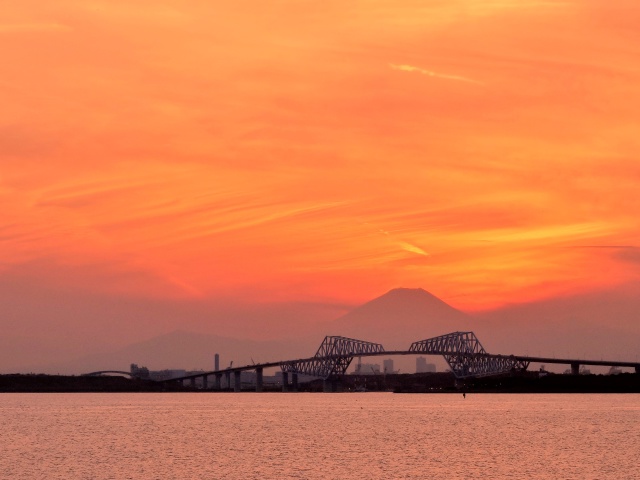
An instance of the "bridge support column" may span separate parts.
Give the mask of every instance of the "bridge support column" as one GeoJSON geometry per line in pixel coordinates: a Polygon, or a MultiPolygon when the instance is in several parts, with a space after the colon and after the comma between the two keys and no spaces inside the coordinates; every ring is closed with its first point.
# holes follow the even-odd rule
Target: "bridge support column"
{"type": "Polygon", "coordinates": [[[241,371],[235,371],[234,374],[234,392],[240,392],[241,390],[241,371]]]}
{"type": "Polygon", "coordinates": [[[221,390],[221,382],[222,374],[215,374],[214,387],[215,390],[221,390]]]}
{"type": "Polygon", "coordinates": [[[298,390],[298,374],[296,373],[292,373],[292,391],[297,392],[298,390]]]}
{"type": "Polygon", "coordinates": [[[289,385],[288,384],[288,372],[282,372],[282,391],[287,393],[289,385]]]}
{"type": "Polygon", "coordinates": [[[579,375],[580,371],[580,364],[578,363],[571,363],[571,374],[574,375],[579,375]]]}
{"type": "Polygon", "coordinates": [[[256,392],[262,392],[263,390],[263,368],[256,368],[256,392]]]}
{"type": "Polygon", "coordinates": [[[191,388],[195,389],[196,387],[196,378],[194,377],[190,379],[190,384],[191,388]]]}
{"type": "Polygon", "coordinates": [[[230,390],[231,388],[231,373],[232,372],[229,371],[225,372],[226,385],[226,389],[230,390]]]}
{"type": "Polygon", "coordinates": [[[208,376],[206,375],[205,374],[202,378],[202,386],[203,390],[207,390],[208,388],[208,376]]]}

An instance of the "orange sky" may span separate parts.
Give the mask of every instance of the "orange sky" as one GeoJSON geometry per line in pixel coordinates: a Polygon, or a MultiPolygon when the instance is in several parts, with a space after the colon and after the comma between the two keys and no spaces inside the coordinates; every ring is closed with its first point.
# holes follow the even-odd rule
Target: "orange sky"
{"type": "Polygon", "coordinates": [[[214,1],[24,0],[3,3],[0,23],[0,276],[19,273],[31,282],[72,291],[130,297],[192,299],[239,298],[248,302],[271,301],[363,302],[395,286],[423,287],[459,308],[471,310],[605,288],[639,280],[640,66],[640,4],[635,0],[526,0],[214,1]]]}

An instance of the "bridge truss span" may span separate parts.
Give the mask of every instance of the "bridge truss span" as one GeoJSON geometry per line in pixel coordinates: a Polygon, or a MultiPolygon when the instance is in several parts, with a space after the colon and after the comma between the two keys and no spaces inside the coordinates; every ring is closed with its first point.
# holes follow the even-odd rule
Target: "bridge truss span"
{"type": "Polygon", "coordinates": [[[344,375],[351,362],[355,356],[378,354],[384,353],[384,347],[380,344],[358,340],[340,336],[326,336],[315,355],[315,356],[309,359],[285,362],[280,365],[283,372],[301,374],[320,377],[326,379],[333,375],[344,375]]]}
{"type": "Polygon", "coordinates": [[[416,342],[410,346],[409,352],[433,355],[442,355],[450,366],[452,371],[457,378],[478,377],[503,374],[516,370],[526,370],[529,365],[529,361],[510,356],[488,354],[473,332],[455,332],[416,342]]]}

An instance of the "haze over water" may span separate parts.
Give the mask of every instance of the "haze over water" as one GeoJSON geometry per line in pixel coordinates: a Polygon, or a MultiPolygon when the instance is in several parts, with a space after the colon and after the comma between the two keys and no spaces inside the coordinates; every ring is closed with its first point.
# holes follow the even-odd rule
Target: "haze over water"
{"type": "Polygon", "coordinates": [[[384,393],[348,394],[243,394],[6,394],[1,397],[0,412],[0,478],[5,479],[254,479],[277,478],[323,479],[471,479],[475,478],[588,479],[632,479],[640,477],[637,454],[640,450],[640,397],[636,395],[467,395],[404,395],[384,393]]]}

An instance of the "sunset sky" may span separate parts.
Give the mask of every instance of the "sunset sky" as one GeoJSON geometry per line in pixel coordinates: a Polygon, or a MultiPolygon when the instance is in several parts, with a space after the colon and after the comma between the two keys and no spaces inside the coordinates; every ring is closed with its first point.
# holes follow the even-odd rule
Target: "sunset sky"
{"type": "MultiPolygon", "coordinates": [[[[458,308],[470,311],[637,284],[640,276],[640,28],[640,5],[637,0],[519,0],[221,1],[20,0],[0,3],[0,280],[18,301],[28,303],[33,292],[46,291],[82,298],[109,298],[124,302],[160,299],[182,304],[231,300],[248,304],[299,302],[356,305],[397,286],[424,288],[458,308]]],[[[45,307],[33,314],[46,326],[45,307]]],[[[72,315],[79,319],[85,314],[80,303],[72,315]]]]}

